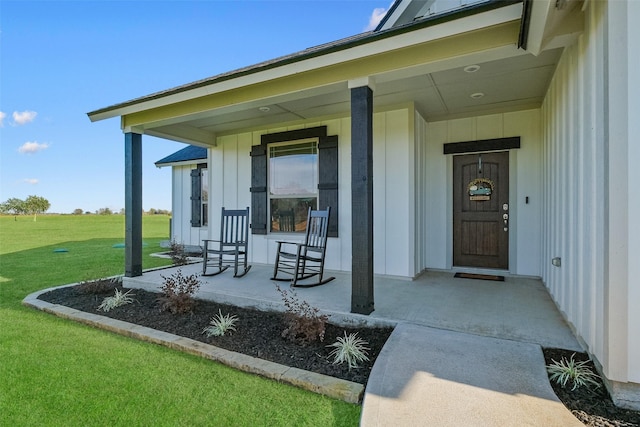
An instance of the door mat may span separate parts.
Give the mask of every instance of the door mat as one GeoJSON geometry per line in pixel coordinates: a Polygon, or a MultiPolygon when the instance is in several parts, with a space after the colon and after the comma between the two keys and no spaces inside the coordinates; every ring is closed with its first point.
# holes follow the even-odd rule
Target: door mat
{"type": "Polygon", "coordinates": [[[471,273],[463,273],[457,272],[459,273],[455,273],[454,277],[458,278],[477,279],[481,280],[500,281],[504,281],[504,276],[496,275],[477,274],[471,273]]]}

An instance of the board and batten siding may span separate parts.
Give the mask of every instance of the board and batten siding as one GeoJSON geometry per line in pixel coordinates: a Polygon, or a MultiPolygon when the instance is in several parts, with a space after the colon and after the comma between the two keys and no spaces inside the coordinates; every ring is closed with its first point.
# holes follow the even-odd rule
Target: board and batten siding
{"type": "Polygon", "coordinates": [[[180,165],[172,167],[172,231],[171,239],[184,245],[193,246],[202,246],[202,240],[208,238],[208,227],[192,227],[191,224],[191,171],[196,168],[195,164],[191,165],[180,165]]]}
{"type": "Polygon", "coordinates": [[[640,230],[640,203],[637,190],[640,179],[640,149],[638,145],[640,105],[636,95],[640,92],[639,62],[636,50],[640,32],[636,24],[640,14],[639,2],[588,2],[585,7],[584,31],[571,46],[565,48],[544,101],[542,111],[544,133],[543,156],[544,172],[543,279],[556,303],[587,348],[602,366],[604,374],[612,381],[640,384],[640,230]],[[561,267],[553,267],[550,262],[553,257],[561,257],[561,267]]]}
{"type": "MultiPolygon", "coordinates": [[[[373,141],[374,177],[374,274],[412,278],[415,274],[413,251],[415,235],[414,206],[413,147],[412,106],[395,110],[374,113],[374,136],[373,141]]],[[[351,271],[351,227],[352,215],[359,215],[351,212],[351,124],[349,116],[321,121],[308,122],[302,125],[279,127],[218,137],[217,146],[210,149],[211,164],[210,181],[210,224],[219,224],[221,207],[232,208],[243,208],[251,205],[251,159],[249,155],[252,146],[261,144],[261,135],[327,125],[327,135],[338,135],[338,169],[339,226],[337,238],[329,238],[326,259],[326,268],[330,270],[351,271]]],[[[301,235],[275,233],[264,235],[250,235],[249,262],[272,265],[275,260],[277,240],[300,241],[301,235]]]]}
{"type": "Polygon", "coordinates": [[[529,110],[433,122],[426,122],[422,116],[416,112],[415,121],[416,145],[415,149],[416,177],[416,214],[419,224],[415,225],[420,230],[421,240],[416,242],[416,264],[423,268],[451,270],[453,262],[453,212],[452,208],[453,190],[453,156],[443,154],[443,144],[448,143],[520,136],[522,148],[509,150],[509,178],[510,184],[509,205],[509,273],[519,275],[541,277],[541,231],[542,195],[541,134],[540,109],[529,110]]]}

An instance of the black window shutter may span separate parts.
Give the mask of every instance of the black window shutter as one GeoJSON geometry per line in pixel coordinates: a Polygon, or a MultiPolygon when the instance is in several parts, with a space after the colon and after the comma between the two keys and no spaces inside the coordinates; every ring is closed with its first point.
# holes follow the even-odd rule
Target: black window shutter
{"type": "Polygon", "coordinates": [[[251,164],[252,174],[251,183],[252,211],[252,234],[267,234],[267,224],[269,223],[267,201],[267,144],[277,142],[283,142],[315,137],[319,138],[319,182],[318,186],[319,198],[319,204],[318,209],[324,209],[328,206],[332,207],[329,222],[328,237],[338,237],[338,135],[327,136],[327,126],[317,127],[262,135],[261,144],[252,147],[251,156],[252,160],[251,164]]]}
{"type": "Polygon", "coordinates": [[[266,144],[252,146],[251,155],[251,167],[252,171],[251,182],[251,198],[252,202],[251,215],[251,230],[252,234],[267,234],[267,155],[266,144]]]}
{"type": "Polygon", "coordinates": [[[318,209],[324,209],[329,205],[331,209],[328,228],[328,237],[338,237],[338,135],[320,137],[318,146],[319,154],[319,181],[318,185],[319,199],[319,204],[318,209]]]}
{"type": "Polygon", "coordinates": [[[191,172],[191,227],[201,227],[201,173],[200,169],[192,169],[191,172]]]}

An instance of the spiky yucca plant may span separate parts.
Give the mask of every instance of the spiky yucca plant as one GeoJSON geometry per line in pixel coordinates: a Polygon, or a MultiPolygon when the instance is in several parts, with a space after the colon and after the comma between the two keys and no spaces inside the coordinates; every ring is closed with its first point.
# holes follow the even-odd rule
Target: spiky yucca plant
{"type": "Polygon", "coordinates": [[[366,341],[358,337],[356,332],[348,335],[344,331],[344,337],[338,337],[336,342],[327,347],[334,347],[329,356],[334,358],[333,364],[338,364],[347,363],[350,371],[351,368],[358,368],[360,363],[369,360],[366,352],[370,349],[365,345],[369,344],[366,341]]]}
{"type": "Polygon", "coordinates": [[[104,298],[103,302],[98,306],[98,310],[103,310],[101,311],[107,312],[114,308],[124,305],[132,303],[134,301],[131,297],[135,295],[133,294],[130,295],[131,289],[124,293],[118,289],[115,290],[115,295],[104,298]]]}
{"type": "Polygon", "coordinates": [[[209,325],[202,332],[208,336],[206,337],[217,336],[224,336],[226,332],[231,331],[235,331],[235,322],[239,319],[234,315],[222,315],[220,309],[218,315],[212,318],[209,325]]]}
{"type": "Polygon", "coordinates": [[[595,380],[599,377],[587,366],[588,361],[576,362],[574,359],[575,353],[573,353],[569,360],[562,358],[560,362],[553,360],[552,364],[547,365],[547,370],[550,375],[550,380],[555,382],[565,388],[568,382],[573,384],[572,391],[579,387],[584,386],[590,387],[591,386],[599,387],[601,385],[595,380]]]}

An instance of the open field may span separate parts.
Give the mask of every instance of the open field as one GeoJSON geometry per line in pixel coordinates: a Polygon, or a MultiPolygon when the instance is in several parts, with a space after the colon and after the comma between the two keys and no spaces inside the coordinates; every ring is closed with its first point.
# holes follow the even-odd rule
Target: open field
{"type": "MultiPolygon", "coordinates": [[[[231,369],[215,363],[155,345],[141,342],[57,318],[22,306],[21,301],[27,294],[43,288],[123,273],[125,249],[112,247],[124,241],[124,217],[119,215],[105,216],[42,215],[35,223],[31,217],[0,216],[0,425],[130,426],[267,425],[353,426],[358,424],[361,408],[231,369]]],[[[144,251],[144,268],[166,265],[168,260],[149,257],[150,253],[160,251],[159,242],[168,238],[170,219],[166,216],[145,216],[143,221],[144,251]]]]}

